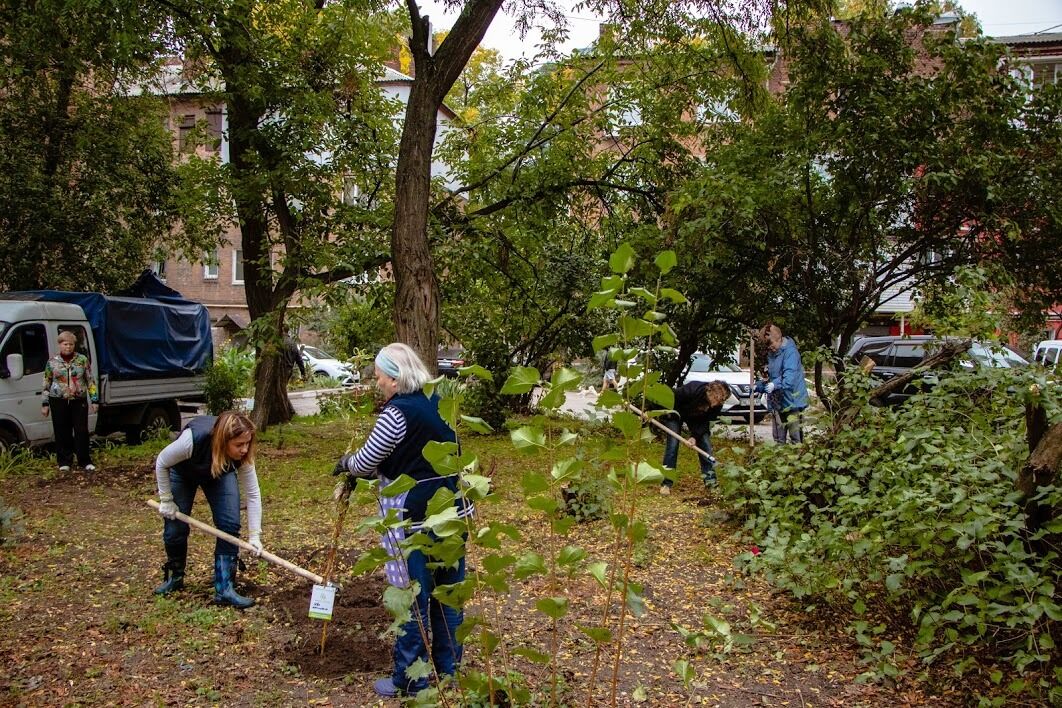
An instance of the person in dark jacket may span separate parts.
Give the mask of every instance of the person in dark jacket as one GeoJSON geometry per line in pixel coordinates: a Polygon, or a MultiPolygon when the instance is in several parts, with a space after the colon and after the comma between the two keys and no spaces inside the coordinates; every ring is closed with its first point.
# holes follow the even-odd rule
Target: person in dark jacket
{"type": "MultiPolygon", "coordinates": [[[[177,511],[190,516],[197,489],[201,487],[211,509],[214,527],[238,538],[240,531],[240,494],[246,499],[250,544],[261,554],[261,495],[255,468],[255,427],[246,415],[226,410],[218,416],[199,416],[190,420],[179,437],[158,454],[155,471],[160,502],[159,513],[165,518],[163,537],[167,556],[163,584],[155,589],[156,594],[165,595],[182,588],[184,583],[189,525],[174,516],[177,511]]],[[[243,609],[254,606],[254,601],[236,593],[233,585],[236,573],[238,546],[218,538],[215,547],[214,602],[243,609]]]]}
{"type": "Polygon", "coordinates": [[[774,441],[779,444],[792,443],[797,444],[802,442],[802,413],[810,403],[801,358],[793,339],[784,336],[781,328],[770,322],[762,328],[762,338],[768,349],[767,361],[768,371],[768,380],[757,382],[755,389],[757,393],[766,393],[772,414],[772,431],[774,441]]]}
{"type": "MultiPolygon", "coordinates": [[[[422,390],[430,375],[417,354],[405,344],[393,343],[383,348],[375,359],[376,384],[387,401],[364,446],[356,452],[346,454],[339,460],[333,473],[347,475],[346,484],[351,486],[355,477],[378,477],[381,489],[403,474],[417,482],[412,489],[395,497],[380,497],[380,512],[384,517],[392,510],[413,523],[408,529],[390,529],[380,540],[392,559],[385,566],[387,579],[393,586],[406,588],[414,581],[420,585],[410,621],[404,624],[394,646],[394,668],[391,676],[375,680],[374,689],[380,696],[412,695],[428,686],[427,678],[414,678],[406,672],[418,660],[429,662],[438,676],[454,675],[464,650],[456,637],[456,630],[463,620],[462,611],[439,603],[432,595],[434,587],[462,582],[465,576],[464,554],[455,564],[443,567],[430,567],[423,551],[413,549],[404,560],[401,545],[406,533],[413,534],[423,530],[420,524],[426,517],[427,503],[441,487],[458,492],[456,477],[438,475],[421,453],[428,442],[456,442],[455,433],[439,415],[439,398],[426,396],[422,390]],[[425,640],[430,635],[430,654],[425,640]]],[[[455,501],[458,518],[466,518],[475,510],[460,495],[455,501]]]]}
{"type": "MultiPolygon", "coordinates": [[[[692,436],[687,441],[710,456],[712,452],[710,437],[710,422],[718,417],[722,406],[731,393],[726,384],[720,381],[690,382],[674,389],[674,412],[660,418],[660,422],[679,435],[684,423],[692,436]]],[[[671,436],[667,436],[663,463],[664,467],[674,470],[677,464],[679,441],[671,436]]],[[[698,454],[702,479],[707,488],[717,483],[714,468],[714,458],[710,459],[698,454]]],[[[673,481],[669,479],[665,479],[660,489],[660,494],[669,495],[673,481]]]]}
{"type": "Polygon", "coordinates": [[[285,360],[292,368],[292,373],[297,368],[300,374],[300,379],[306,382],[307,378],[306,367],[299,347],[293,336],[289,335],[284,337],[284,346],[285,360]]]}

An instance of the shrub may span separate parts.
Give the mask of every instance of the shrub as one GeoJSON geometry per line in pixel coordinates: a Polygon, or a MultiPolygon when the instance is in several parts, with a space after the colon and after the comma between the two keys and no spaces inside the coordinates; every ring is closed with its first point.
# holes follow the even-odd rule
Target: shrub
{"type": "Polygon", "coordinates": [[[204,394],[208,411],[215,415],[222,411],[236,408],[237,399],[244,397],[251,391],[253,386],[254,356],[251,352],[241,350],[234,347],[226,347],[221,349],[211,366],[205,372],[204,394]]]}
{"type": "Polygon", "coordinates": [[[579,522],[598,520],[607,518],[611,507],[612,489],[607,480],[587,476],[570,482],[562,489],[562,497],[564,501],[563,512],[579,522]]]}
{"type": "Polygon", "coordinates": [[[371,413],[375,407],[375,393],[373,388],[363,387],[356,387],[351,389],[326,394],[318,396],[319,410],[320,415],[348,415],[358,413],[371,413]]]}
{"type": "MultiPolygon", "coordinates": [[[[834,434],[827,444],[812,440],[801,446],[760,447],[743,468],[729,463],[721,468],[724,491],[746,515],[745,532],[764,550],[760,555],[743,554],[741,560],[747,569],[758,571],[796,596],[852,611],[851,629],[866,651],[870,677],[897,673],[896,647],[873,616],[907,616],[916,635],[913,648],[926,664],[949,658],[959,674],[975,666],[974,655],[992,653],[990,660],[1006,657],[1020,674],[1028,668],[1049,669],[1062,614],[1055,589],[1062,583],[1062,564],[1056,550],[1036,551],[1037,547],[1057,548],[1062,527],[1056,517],[1038,534],[1029,534],[1015,480],[1029,454],[1024,435],[1024,399],[1021,393],[1044,376],[1033,371],[982,370],[950,373],[930,392],[915,396],[901,409],[863,407],[856,423],[834,434]]],[[[1040,380],[1041,390],[1053,392],[1044,402],[1051,422],[1062,421],[1057,387],[1040,380]]],[[[1039,489],[1041,503],[1058,510],[1062,502],[1062,488],[1057,484],[1039,489]]]]}

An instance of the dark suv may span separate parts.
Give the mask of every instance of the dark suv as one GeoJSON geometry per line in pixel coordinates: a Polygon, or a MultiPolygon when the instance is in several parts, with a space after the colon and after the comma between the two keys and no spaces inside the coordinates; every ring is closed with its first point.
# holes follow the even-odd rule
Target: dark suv
{"type": "MultiPolygon", "coordinates": [[[[884,382],[896,376],[906,373],[919,364],[927,357],[938,351],[943,339],[930,335],[862,337],[853,342],[846,356],[850,364],[858,366],[864,357],[869,357],[875,364],[871,376],[884,382]]],[[[982,342],[974,341],[966,355],[960,358],[959,365],[968,368],[976,366],[989,366],[999,368],[1014,368],[1027,365],[1027,361],[1007,348],[995,349],[982,342]]],[[[937,381],[937,372],[927,371],[920,379],[916,379],[901,390],[889,394],[884,401],[887,405],[899,405],[919,391],[932,387],[937,381]]]]}

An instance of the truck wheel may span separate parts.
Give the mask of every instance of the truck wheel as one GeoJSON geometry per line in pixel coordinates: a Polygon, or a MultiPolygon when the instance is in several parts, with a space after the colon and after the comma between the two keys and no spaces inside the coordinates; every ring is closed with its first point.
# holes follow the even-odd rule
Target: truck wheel
{"type": "Polygon", "coordinates": [[[21,442],[15,433],[5,428],[0,428],[0,454],[8,453],[14,448],[18,446],[21,442]]]}
{"type": "Polygon", "coordinates": [[[163,406],[151,406],[146,411],[139,425],[126,429],[127,444],[135,445],[162,434],[162,432],[172,430],[175,426],[169,411],[163,406]]]}

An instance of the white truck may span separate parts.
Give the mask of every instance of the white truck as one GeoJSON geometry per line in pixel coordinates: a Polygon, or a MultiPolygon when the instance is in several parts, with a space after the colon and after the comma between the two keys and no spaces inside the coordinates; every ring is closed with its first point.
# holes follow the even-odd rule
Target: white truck
{"type": "Polygon", "coordinates": [[[91,360],[98,391],[98,410],[89,415],[89,431],[102,435],[123,431],[131,441],[138,441],[145,432],[164,427],[179,430],[181,407],[203,400],[204,371],[213,358],[208,315],[204,306],[175,298],[112,297],[91,293],[64,293],[52,290],[0,294],[0,449],[19,444],[38,446],[54,441],[52,422],[41,413],[44,368],[48,358],[58,351],[57,336],[67,330],[77,336],[77,349],[91,360]]]}

